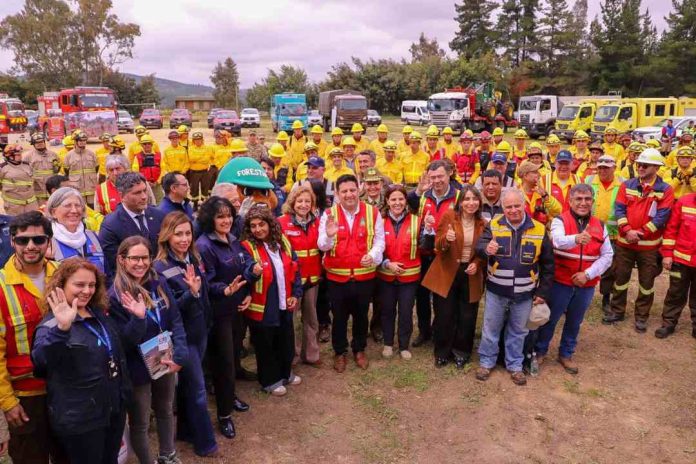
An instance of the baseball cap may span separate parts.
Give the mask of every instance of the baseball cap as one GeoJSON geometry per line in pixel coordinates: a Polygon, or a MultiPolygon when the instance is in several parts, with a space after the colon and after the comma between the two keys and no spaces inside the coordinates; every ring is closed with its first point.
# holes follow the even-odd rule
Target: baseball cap
{"type": "Polygon", "coordinates": [[[309,158],[307,162],[308,166],[317,167],[325,167],[325,163],[323,159],[319,157],[315,156],[313,156],[309,158]]]}
{"type": "Polygon", "coordinates": [[[612,167],[616,166],[616,163],[613,157],[609,155],[603,155],[599,157],[597,164],[598,167],[612,167]]]}
{"type": "Polygon", "coordinates": [[[559,162],[572,162],[573,158],[572,154],[567,150],[562,150],[557,154],[556,161],[559,162]]]}
{"type": "Polygon", "coordinates": [[[496,153],[491,157],[491,162],[496,163],[507,163],[507,157],[505,154],[501,153],[496,153]]]}

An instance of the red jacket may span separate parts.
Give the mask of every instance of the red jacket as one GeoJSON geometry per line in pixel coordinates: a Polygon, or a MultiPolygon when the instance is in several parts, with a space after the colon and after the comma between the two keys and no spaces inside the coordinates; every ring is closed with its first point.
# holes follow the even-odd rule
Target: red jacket
{"type": "Polygon", "coordinates": [[[152,157],[152,161],[145,162],[145,155],[142,151],[136,154],[136,156],[138,161],[139,171],[146,179],[149,183],[156,183],[159,179],[161,172],[161,154],[158,152],[151,153],[152,157]],[[148,167],[147,164],[151,164],[148,167]]]}
{"type": "Polygon", "coordinates": [[[360,262],[363,256],[369,252],[373,243],[378,212],[376,208],[360,201],[358,213],[355,217],[352,230],[349,226],[342,208],[334,205],[328,213],[337,219],[338,227],[334,248],[324,255],[324,263],[327,279],[336,282],[343,283],[353,279],[357,281],[366,281],[374,278],[376,274],[376,266],[363,267],[360,262]]]}
{"type": "MultiPolygon", "coordinates": [[[[587,270],[601,256],[601,250],[604,240],[604,227],[598,218],[591,216],[588,224],[585,229],[590,235],[592,240],[586,245],[577,245],[571,249],[561,250],[554,248],[554,280],[562,284],[570,286],[575,286],[571,278],[575,273],[587,270]]],[[[566,235],[575,235],[579,233],[577,222],[569,210],[558,217],[564,224],[566,235]]],[[[584,287],[594,287],[601,277],[597,277],[594,279],[587,281],[584,287]]]]}
{"type": "Polygon", "coordinates": [[[692,193],[681,197],[677,200],[672,209],[670,218],[665,229],[660,252],[664,258],[673,258],[674,262],[693,267],[696,267],[696,229],[696,193],[692,193]]]}
{"type": "Polygon", "coordinates": [[[674,202],[673,189],[658,176],[652,185],[642,185],[639,178],[629,179],[620,186],[615,203],[615,212],[619,233],[616,245],[636,250],[657,250],[661,244],[663,232],[669,218],[671,208],[674,202]],[[626,235],[629,230],[639,230],[642,234],[639,242],[631,244],[626,239],[626,235]]]}
{"type": "Polygon", "coordinates": [[[397,262],[402,264],[404,269],[404,273],[398,276],[382,266],[379,267],[377,276],[381,280],[389,282],[396,280],[400,282],[416,282],[420,280],[421,263],[418,248],[418,241],[420,226],[418,216],[410,214],[403,220],[397,235],[392,221],[389,217],[384,220],[385,240],[385,246],[384,259],[387,259],[391,262],[397,262]]]}
{"type": "Polygon", "coordinates": [[[298,258],[300,268],[302,284],[314,284],[318,283],[322,272],[320,251],[317,244],[318,239],[319,223],[318,219],[313,219],[307,226],[306,231],[294,221],[293,216],[289,214],[285,214],[278,219],[284,234],[289,241],[298,258]]]}

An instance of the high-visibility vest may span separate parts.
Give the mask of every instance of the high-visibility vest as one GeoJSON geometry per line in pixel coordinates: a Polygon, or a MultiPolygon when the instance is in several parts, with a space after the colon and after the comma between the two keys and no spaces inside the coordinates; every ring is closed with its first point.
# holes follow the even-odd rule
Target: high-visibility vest
{"type": "MultiPolygon", "coordinates": [[[[244,312],[246,317],[256,321],[262,321],[265,308],[268,291],[275,277],[274,270],[270,257],[264,246],[257,246],[253,241],[242,241],[242,244],[252,256],[255,262],[262,266],[263,270],[261,275],[254,285],[250,288],[251,298],[251,303],[248,309],[244,312]]],[[[283,269],[285,280],[286,299],[292,296],[292,286],[297,269],[297,263],[291,259],[292,249],[288,240],[283,236],[280,250],[280,254],[283,264],[283,269]]]]}
{"type": "Polygon", "coordinates": [[[107,179],[105,182],[101,183],[96,192],[97,200],[101,210],[105,215],[113,212],[121,201],[120,194],[114,185],[107,179]]]}
{"type": "MultiPolygon", "coordinates": [[[[433,229],[436,230],[443,215],[448,211],[454,209],[460,197],[461,191],[456,189],[453,197],[446,199],[437,204],[435,200],[424,193],[420,198],[418,212],[418,216],[422,222],[428,214],[432,215],[434,217],[435,221],[433,225],[433,229]]],[[[433,254],[433,251],[420,250],[425,254],[433,254]]]]}
{"type": "Polygon", "coordinates": [[[548,173],[544,178],[544,187],[548,193],[556,198],[561,203],[563,212],[567,212],[570,208],[569,201],[568,203],[570,188],[574,185],[581,183],[575,174],[571,174],[566,184],[566,191],[564,192],[562,187],[558,184],[553,182],[554,173],[548,173]]]}
{"type": "Polygon", "coordinates": [[[317,244],[318,240],[319,221],[316,219],[309,224],[306,232],[294,223],[290,214],[285,214],[278,219],[282,229],[297,257],[299,262],[302,283],[303,285],[307,283],[314,284],[318,283],[322,272],[320,251],[317,244]]]}
{"type": "Polygon", "coordinates": [[[331,208],[329,213],[338,221],[338,231],[334,239],[335,243],[333,247],[324,257],[324,263],[327,279],[336,282],[343,283],[353,279],[357,281],[363,281],[373,279],[376,274],[376,266],[363,267],[360,262],[364,255],[369,252],[373,244],[377,214],[376,208],[360,201],[358,212],[354,219],[352,230],[349,226],[342,208],[335,205],[331,208]]]}
{"type": "Polygon", "coordinates": [[[394,228],[393,222],[388,218],[384,220],[385,238],[385,247],[384,258],[388,259],[392,262],[398,262],[403,265],[404,271],[402,274],[398,275],[387,269],[381,266],[378,268],[377,277],[383,281],[392,282],[396,280],[400,282],[416,282],[420,280],[421,266],[420,254],[418,250],[419,224],[418,216],[409,214],[404,220],[397,235],[394,228]]]}
{"type": "MultiPolygon", "coordinates": [[[[570,286],[574,286],[572,279],[573,275],[578,272],[583,272],[591,266],[594,262],[598,260],[601,254],[601,248],[604,241],[604,228],[600,220],[591,215],[589,221],[585,229],[591,236],[590,242],[584,245],[577,245],[571,249],[561,250],[554,248],[555,263],[554,270],[554,279],[559,283],[570,286]]],[[[560,214],[559,219],[564,223],[565,233],[568,236],[580,233],[577,226],[577,222],[570,211],[560,214]]],[[[588,281],[583,287],[593,287],[598,283],[600,276],[588,281]]]]}

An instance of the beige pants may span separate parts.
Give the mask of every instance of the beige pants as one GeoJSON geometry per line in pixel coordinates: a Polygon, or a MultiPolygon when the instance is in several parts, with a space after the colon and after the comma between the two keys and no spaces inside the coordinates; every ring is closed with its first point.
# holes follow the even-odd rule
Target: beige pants
{"type": "Polygon", "coordinates": [[[295,349],[296,359],[312,363],[318,361],[320,357],[320,349],[318,339],[319,323],[318,323],[316,306],[318,293],[318,284],[305,290],[300,302],[300,308],[302,324],[302,337],[295,337],[295,349]]]}

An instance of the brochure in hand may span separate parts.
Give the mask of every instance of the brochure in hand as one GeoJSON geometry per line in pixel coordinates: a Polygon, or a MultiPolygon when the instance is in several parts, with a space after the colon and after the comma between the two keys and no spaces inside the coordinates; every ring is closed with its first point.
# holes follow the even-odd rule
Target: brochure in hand
{"type": "Polygon", "coordinates": [[[165,331],[139,345],[142,357],[152,379],[155,380],[169,373],[169,366],[161,362],[164,360],[173,360],[173,346],[171,336],[171,332],[165,331]]]}

